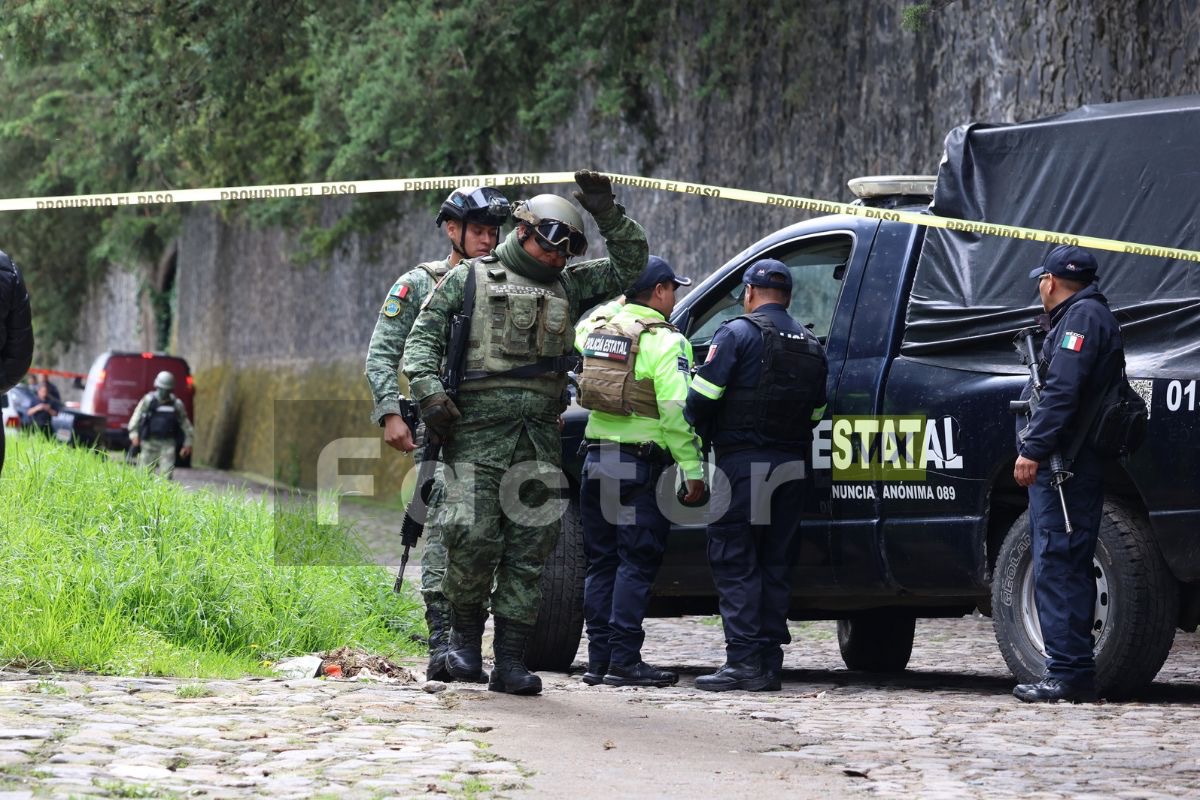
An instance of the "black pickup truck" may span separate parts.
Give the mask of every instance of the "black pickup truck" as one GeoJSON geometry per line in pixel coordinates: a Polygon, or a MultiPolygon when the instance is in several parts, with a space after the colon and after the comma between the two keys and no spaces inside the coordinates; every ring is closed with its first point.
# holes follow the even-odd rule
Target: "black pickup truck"
{"type": "MultiPolygon", "coordinates": [[[[1028,272],[1050,245],[846,215],[801,221],[761,239],[715,270],[679,302],[671,321],[689,337],[700,363],[718,325],[739,312],[740,275],[746,265],[765,256],[782,260],[793,272],[792,316],[812,326],[827,348],[829,411],[815,432],[811,463],[813,475],[790,609],[792,619],[837,619],[841,653],[849,669],[896,672],[907,667],[917,618],[963,616],[977,609],[992,616],[999,646],[1014,675],[1023,682],[1041,677],[1043,655],[1033,595],[1026,492],[1013,482],[1015,420],[1007,410],[1027,379],[1010,341],[1041,310],[1028,272]],[[883,454],[879,443],[896,430],[915,432],[915,460],[883,454]]],[[[1125,329],[1130,379],[1150,405],[1149,436],[1140,451],[1108,469],[1104,518],[1095,559],[1098,592],[1095,612],[1098,682],[1109,697],[1128,696],[1152,681],[1167,657],[1177,628],[1194,631],[1200,619],[1200,422],[1195,378],[1200,377],[1200,275],[1194,262],[1098,251],[1101,283],[1125,329]]],[[[962,127],[951,133],[938,177],[852,180],[858,204],[1200,250],[1200,200],[1178,173],[1183,164],[1200,165],[1200,145],[1191,133],[1200,125],[1200,98],[1090,106],[1062,116],[1020,125],[962,127]]],[[[542,616],[527,655],[539,669],[564,669],[572,663],[581,634],[584,561],[576,502],[564,517],[564,535],[546,567],[542,616]]],[[[654,592],[650,615],[715,614],[718,606],[706,558],[703,520],[699,514],[674,527],[654,592]]],[[[576,498],[585,410],[570,408],[563,437],[564,464],[576,498]]]]}

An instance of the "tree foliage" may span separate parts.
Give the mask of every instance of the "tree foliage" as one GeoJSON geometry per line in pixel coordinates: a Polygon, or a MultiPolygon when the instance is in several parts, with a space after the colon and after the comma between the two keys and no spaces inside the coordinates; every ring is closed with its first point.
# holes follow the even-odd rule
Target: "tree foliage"
{"type": "MultiPolygon", "coordinates": [[[[644,116],[649,92],[667,82],[656,56],[674,22],[708,8],[696,0],[667,3],[643,0],[601,5],[577,0],[399,0],[265,0],[0,0],[0,164],[0,193],[11,197],[313,181],[339,181],[492,171],[501,152],[536,155],[579,103],[582,86],[590,87],[596,113],[653,128],[644,116]]],[[[177,209],[150,206],[104,210],[71,210],[0,214],[0,244],[27,269],[43,338],[68,343],[80,298],[112,263],[142,264],[155,262],[177,232],[177,209]]],[[[394,197],[363,196],[331,226],[323,225],[317,203],[289,200],[222,205],[222,212],[296,226],[314,254],[329,255],[350,232],[375,230],[396,217],[394,197]]]]}

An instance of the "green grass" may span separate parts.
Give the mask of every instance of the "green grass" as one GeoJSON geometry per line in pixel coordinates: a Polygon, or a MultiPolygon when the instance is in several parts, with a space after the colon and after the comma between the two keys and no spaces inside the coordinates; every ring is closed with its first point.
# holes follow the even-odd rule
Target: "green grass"
{"type": "Polygon", "coordinates": [[[176,688],[175,695],[181,699],[192,699],[209,697],[213,695],[213,691],[206,686],[201,684],[185,684],[176,688]]]}
{"type": "Polygon", "coordinates": [[[0,665],[28,668],[197,677],[230,677],[267,672],[263,662],[348,645],[391,656],[414,650],[408,634],[421,630],[419,599],[391,593],[391,577],[383,567],[282,566],[276,562],[275,536],[304,552],[308,563],[363,563],[349,534],[318,527],[312,513],[272,512],[266,504],[226,493],[192,492],[96,454],[33,437],[10,437],[0,488],[0,656],[0,665]]]}

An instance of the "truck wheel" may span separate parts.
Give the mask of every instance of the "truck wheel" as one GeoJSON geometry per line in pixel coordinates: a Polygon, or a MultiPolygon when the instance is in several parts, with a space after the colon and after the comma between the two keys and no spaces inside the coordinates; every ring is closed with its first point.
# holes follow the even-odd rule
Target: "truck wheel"
{"type": "Polygon", "coordinates": [[[526,666],[531,670],[567,671],[575,660],[581,638],[583,623],[583,587],[587,564],[584,548],[578,500],[572,498],[563,516],[561,534],[555,549],[545,564],[541,580],[542,600],[534,632],[526,646],[526,666]]]}
{"type": "MultiPolygon", "coordinates": [[[[1102,696],[1115,699],[1128,697],[1150,684],[1164,663],[1172,645],[1178,613],[1179,587],[1161,557],[1145,516],[1114,502],[1105,502],[1094,561],[1097,588],[1093,627],[1098,690],[1102,696]]],[[[1009,529],[999,553],[992,586],[993,625],[999,648],[1010,670],[1020,683],[1037,682],[1043,677],[1045,653],[1034,598],[1034,582],[1029,519],[1027,510],[1009,529]]]]}
{"type": "Polygon", "coordinates": [[[895,610],[877,610],[859,613],[837,622],[838,643],[844,663],[850,670],[874,672],[900,672],[905,669],[910,658],[915,632],[915,616],[895,610]]]}

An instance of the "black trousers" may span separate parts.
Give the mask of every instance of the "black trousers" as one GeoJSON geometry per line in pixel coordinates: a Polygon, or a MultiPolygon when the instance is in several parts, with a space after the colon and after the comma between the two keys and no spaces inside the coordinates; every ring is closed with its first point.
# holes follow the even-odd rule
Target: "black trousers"
{"type": "Polygon", "coordinates": [[[642,626],[651,590],[665,550],[670,524],[657,505],[654,491],[665,466],[648,462],[615,447],[588,451],[583,468],[581,491],[581,516],[588,566],[584,589],[584,609],[590,660],[627,665],[640,662],[644,633],[642,626]]]}
{"type": "Polygon", "coordinates": [[[1073,530],[1070,536],[1066,534],[1061,503],[1056,490],[1051,485],[1048,463],[1038,469],[1036,481],[1028,490],[1035,580],[1035,600],[1046,653],[1046,677],[1058,679],[1072,685],[1092,686],[1095,675],[1092,635],[1096,589],[1093,561],[1103,510],[1102,466],[1097,459],[1081,457],[1072,467],[1074,475],[1062,485],[1073,530]]]}
{"type": "Polygon", "coordinates": [[[791,641],[786,621],[791,591],[790,574],[798,555],[800,525],[806,487],[804,457],[791,452],[752,448],[723,455],[718,448],[716,466],[729,482],[729,505],[722,515],[708,526],[708,557],[719,599],[719,607],[725,631],[727,658],[729,662],[743,662],[761,658],[766,669],[780,669],[782,664],[782,645],[791,641]]]}

